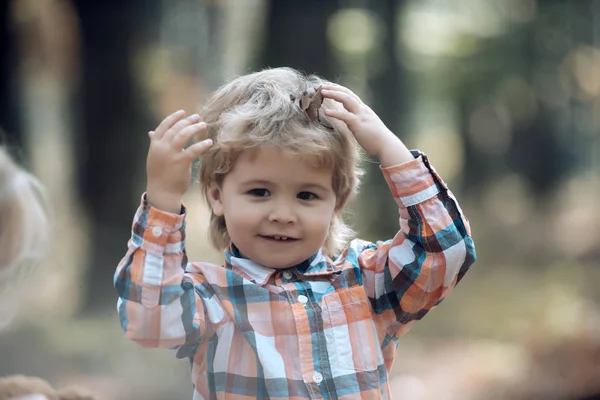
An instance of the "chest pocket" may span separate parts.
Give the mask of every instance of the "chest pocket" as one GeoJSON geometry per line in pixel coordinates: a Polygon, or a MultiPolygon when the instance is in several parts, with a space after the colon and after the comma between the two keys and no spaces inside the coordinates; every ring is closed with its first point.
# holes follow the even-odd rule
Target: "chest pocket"
{"type": "Polygon", "coordinates": [[[332,370],[340,375],[350,374],[359,371],[374,371],[383,360],[378,338],[373,320],[369,301],[362,286],[357,286],[350,288],[340,289],[323,297],[325,319],[324,324],[328,352],[330,356],[332,370]]]}

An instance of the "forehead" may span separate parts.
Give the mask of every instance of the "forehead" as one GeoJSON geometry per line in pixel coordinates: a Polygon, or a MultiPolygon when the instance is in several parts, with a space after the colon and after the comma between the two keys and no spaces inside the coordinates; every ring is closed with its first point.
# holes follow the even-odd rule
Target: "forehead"
{"type": "Polygon", "coordinates": [[[280,149],[272,147],[264,147],[256,149],[247,150],[240,154],[228,175],[234,180],[240,182],[246,180],[267,180],[276,183],[284,181],[292,183],[296,182],[301,183],[308,183],[312,182],[331,187],[332,175],[332,169],[328,167],[318,167],[312,164],[309,157],[302,157],[288,153],[280,149]]]}

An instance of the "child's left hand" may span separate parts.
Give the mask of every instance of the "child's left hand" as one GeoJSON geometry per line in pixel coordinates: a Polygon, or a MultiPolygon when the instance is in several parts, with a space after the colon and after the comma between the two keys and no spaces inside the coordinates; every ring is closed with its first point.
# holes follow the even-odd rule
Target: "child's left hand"
{"type": "Polygon", "coordinates": [[[392,131],[387,128],[383,122],[371,108],[362,102],[360,98],[348,88],[337,84],[327,84],[322,86],[321,96],[337,101],[344,106],[345,110],[324,110],[326,115],[343,121],[348,127],[353,134],[359,144],[367,153],[377,156],[383,164],[392,165],[398,164],[413,159],[412,155],[410,152],[392,131]]]}

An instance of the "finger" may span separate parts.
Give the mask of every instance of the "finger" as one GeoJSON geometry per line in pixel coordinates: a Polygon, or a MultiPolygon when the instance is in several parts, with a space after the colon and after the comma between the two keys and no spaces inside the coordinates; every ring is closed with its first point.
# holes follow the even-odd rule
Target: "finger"
{"type": "Polygon", "coordinates": [[[349,94],[341,91],[333,90],[322,90],[322,94],[324,98],[332,99],[342,104],[345,109],[353,113],[357,113],[360,109],[360,104],[355,98],[349,94]]]}
{"type": "Polygon", "coordinates": [[[168,141],[172,141],[175,136],[178,135],[181,130],[193,124],[194,123],[199,122],[200,118],[196,113],[190,116],[179,121],[175,124],[164,134],[163,138],[168,141]]]}
{"type": "Polygon", "coordinates": [[[325,114],[330,117],[340,120],[345,123],[348,127],[353,126],[356,122],[357,116],[354,114],[346,110],[338,110],[328,109],[330,110],[325,110],[325,114]]]}
{"type": "Polygon", "coordinates": [[[178,110],[165,118],[159,125],[155,131],[154,138],[157,139],[161,139],[167,130],[171,128],[175,123],[182,119],[185,115],[185,111],[181,110],[178,110]]]}
{"type": "Polygon", "coordinates": [[[155,133],[155,131],[150,131],[149,130],[148,135],[151,141],[153,140],[155,133]]]}
{"type": "Polygon", "coordinates": [[[213,143],[211,139],[207,139],[200,142],[195,143],[184,150],[185,155],[191,162],[200,156],[210,148],[213,143]]]}
{"type": "Polygon", "coordinates": [[[346,87],[339,84],[334,83],[330,83],[332,84],[323,85],[323,89],[326,90],[337,90],[346,93],[354,98],[359,104],[363,102],[362,101],[359,96],[350,89],[346,87]]]}
{"type": "Polygon", "coordinates": [[[189,126],[181,130],[173,139],[171,143],[173,147],[177,149],[181,149],[185,147],[190,140],[201,132],[205,130],[207,126],[205,122],[201,122],[189,126]]]}

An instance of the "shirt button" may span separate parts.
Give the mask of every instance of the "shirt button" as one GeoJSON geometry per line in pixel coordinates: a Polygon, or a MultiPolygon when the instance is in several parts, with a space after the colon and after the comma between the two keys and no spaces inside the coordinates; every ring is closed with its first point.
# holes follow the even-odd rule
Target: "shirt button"
{"type": "Polygon", "coordinates": [[[320,384],[322,382],[323,378],[322,374],[318,372],[315,371],[313,375],[313,381],[318,384],[320,384]]]}
{"type": "Polygon", "coordinates": [[[299,302],[304,305],[305,304],[308,302],[308,298],[304,295],[299,295],[297,299],[298,301],[299,302]]]}
{"type": "Polygon", "coordinates": [[[285,271],[283,274],[284,278],[288,280],[292,278],[293,276],[292,272],[288,271],[285,271]]]}
{"type": "Polygon", "coordinates": [[[153,226],[151,232],[152,230],[152,234],[156,237],[158,237],[162,235],[163,231],[162,227],[158,226],[153,226]]]}

